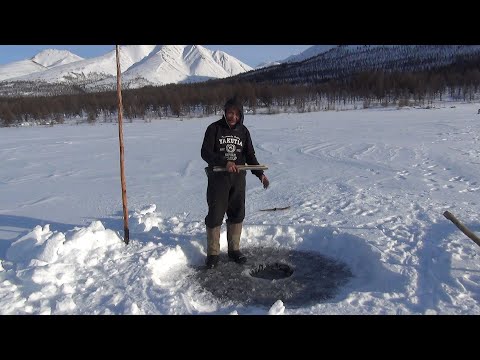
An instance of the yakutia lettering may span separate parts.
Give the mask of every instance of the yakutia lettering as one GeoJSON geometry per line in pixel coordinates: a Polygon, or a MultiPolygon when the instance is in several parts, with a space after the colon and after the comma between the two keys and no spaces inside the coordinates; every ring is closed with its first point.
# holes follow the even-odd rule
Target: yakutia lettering
{"type": "Polygon", "coordinates": [[[243,145],[242,141],[238,138],[231,137],[228,137],[224,138],[219,138],[219,141],[220,145],[227,144],[234,144],[239,146],[242,147],[243,145]]]}

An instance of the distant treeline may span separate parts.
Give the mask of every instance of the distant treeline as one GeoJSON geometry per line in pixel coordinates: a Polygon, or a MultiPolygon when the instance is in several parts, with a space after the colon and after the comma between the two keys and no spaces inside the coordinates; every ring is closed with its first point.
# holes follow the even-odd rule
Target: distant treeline
{"type": "MultiPolygon", "coordinates": [[[[333,108],[335,104],[363,102],[365,107],[374,102],[387,106],[395,105],[400,106],[406,105],[409,101],[422,102],[441,100],[446,96],[453,100],[472,101],[480,86],[480,67],[478,61],[461,61],[454,64],[433,70],[414,72],[371,71],[363,72],[344,78],[313,84],[275,84],[264,80],[257,82],[234,79],[218,79],[200,83],[169,85],[136,89],[124,89],[122,93],[125,119],[141,118],[146,119],[167,117],[194,116],[207,116],[221,112],[225,100],[234,94],[244,100],[245,106],[254,112],[261,108],[300,112],[333,108]]],[[[65,119],[78,118],[91,122],[100,121],[114,121],[117,115],[117,96],[116,91],[36,97],[0,97],[0,126],[10,126],[26,122],[63,123],[65,119]]]]}

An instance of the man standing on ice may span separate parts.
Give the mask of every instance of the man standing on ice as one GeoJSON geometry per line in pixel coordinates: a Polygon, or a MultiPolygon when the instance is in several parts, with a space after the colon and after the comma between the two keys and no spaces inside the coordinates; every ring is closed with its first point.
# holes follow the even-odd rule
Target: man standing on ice
{"type": "MultiPolygon", "coordinates": [[[[224,114],[221,119],[209,125],[206,130],[201,150],[201,156],[208,164],[206,171],[208,178],[207,197],[208,213],[205,219],[207,238],[207,255],[206,262],[207,268],[213,268],[217,266],[220,252],[220,232],[225,213],[227,214],[227,231],[228,253],[229,258],[240,264],[245,263],[247,259],[240,251],[240,240],[245,212],[246,171],[237,169],[237,165],[260,165],[257,160],[249,131],[243,124],[244,116],[243,105],[235,97],[227,101],[224,108],[224,114]],[[227,171],[213,172],[213,166],[224,166],[227,171]]],[[[269,181],[262,170],[251,170],[261,181],[265,190],[269,185],[269,181]]]]}

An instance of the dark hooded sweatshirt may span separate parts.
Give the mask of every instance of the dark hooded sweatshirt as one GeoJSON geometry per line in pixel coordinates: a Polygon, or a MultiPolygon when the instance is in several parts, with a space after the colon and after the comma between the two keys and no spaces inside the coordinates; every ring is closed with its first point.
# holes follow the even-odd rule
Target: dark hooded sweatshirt
{"type": "MultiPolygon", "coordinates": [[[[240,119],[234,127],[230,127],[225,117],[209,125],[206,130],[201,150],[201,156],[208,164],[206,171],[208,176],[207,201],[209,209],[204,221],[207,227],[214,228],[222,224],[226,212],[227,216],[227,223],[242,223],[245,216],[245,202],[246,172],[235,173],[221,172],[213,172],[213,166],[226,166],[227,161],[234,161],[237,165],[250,164],[259,164],[256,158],[249,131],[243,124],[244,117],[242,104],[234,98],[227,101],[225,105],[225,112],[231,107],[237,108],[240,112],[240,119]]],[[[251,172],[261,179],[263,170],[255,170],[251,172]]]]}
{"type": "MultiPolygon", "coordinates": [[[[238,165],[242,165],[246,164],[253,165],[260,165],[256,158],[254,149],[249,131],[243,124],[244,115],[241,109],[240,121],[231,129],[224,116],[219,120],[209,125],[206,130],[201,150],[201,156],[208,164],[209,171],[215,166],[226,166],[227,161],[233,161],[238,165]]],[[[252,170],[252,173],[261,179],[264,170],[252,170]]]]}

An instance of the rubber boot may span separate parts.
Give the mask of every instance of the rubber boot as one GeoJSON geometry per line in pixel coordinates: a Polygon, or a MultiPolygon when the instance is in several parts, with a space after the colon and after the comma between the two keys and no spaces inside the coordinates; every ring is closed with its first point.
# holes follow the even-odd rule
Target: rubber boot
{"type": "Polygon", "coordinates": [[[207,252],[206,265],[208,269],[215,268],[218,264],[220,249],[220,226],[216,226],[218,227],[212,228],[206,227],[207,237],[207,252]]]}
{"type": "Polygon", "coordinates": [[[247,260],[246,256],[241,253],[239,249],[240,247],[240,239],[242,231],[242,227],[243,223],[227,223],[227,234],[228,250],[228,254],[229,258],[240,264],[244,264],[247,260]]]}

